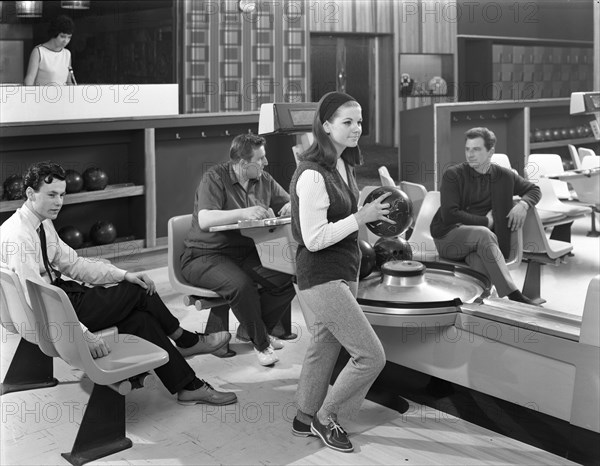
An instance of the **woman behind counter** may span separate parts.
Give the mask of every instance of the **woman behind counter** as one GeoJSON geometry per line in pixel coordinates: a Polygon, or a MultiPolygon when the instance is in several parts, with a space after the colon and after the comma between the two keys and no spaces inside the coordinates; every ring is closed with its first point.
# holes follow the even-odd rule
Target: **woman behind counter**
{"type": "Polygon", "coordinates": [[[73,34],[74,26],[72,19],[64,15],[61,15],[51,21],[48,32],[50,37],[48,41],[35,47],[30,56],[27,73],[25,77],[24,84],[28,86],[35,85],[71,85],[76,84],[71,69],[71,54],[69,50],[65,48],[69,43],[73,34]]]}

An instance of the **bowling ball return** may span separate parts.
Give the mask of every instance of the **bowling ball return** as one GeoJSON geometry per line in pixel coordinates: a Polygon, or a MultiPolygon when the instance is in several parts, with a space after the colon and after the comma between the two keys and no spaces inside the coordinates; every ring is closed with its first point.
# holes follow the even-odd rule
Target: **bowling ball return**
{"type": "MultiPolygon", "coordinates": [[[[440,403],[440,397],[430,397],[431,405],[437,410],[448,408],[455,415],[525,441],[531,440],[518,436],[526,419],[528,435],[535,437],[540,432],[549,433],[551,440],[538,446],[571,459],[599,461],[598,448],[600,437],[600,318],[598,307],[600,300],[600,275],[591,280],[582,318],[567,313],[491,297],[488,279],[465,266],[433,262],[399,261],[385,263],[382,271],[375,272],[359,282],[358,301],[382,343],[386,354],[387,365],[369,393],[369,398],[404,412],[408,405],[398,401],[401,396],[407,396],[406,383],[419,377],[457,388],[457,398],[445,397],[446,405],[440,403]],[[483,398],[492,412],[483,412],[485,418],[499,417],[496,421],[470,417],[465,411],[482,411],[473,407],[483,398]],[[466,408],[458,407],[460,397],[466,400],[466,408]],[[520,428],[510,427],[514,421],[520,428]]],[[[260,225],[231,226],[254,240],[263,266],[295,275],[295,244],[288,219],[266,219],[260,225]]],[[[333,378],[349,358],[342,351],[333,378]]],[[[411,393],[412,400],[423,396],[424,389],[411,393]]]]}

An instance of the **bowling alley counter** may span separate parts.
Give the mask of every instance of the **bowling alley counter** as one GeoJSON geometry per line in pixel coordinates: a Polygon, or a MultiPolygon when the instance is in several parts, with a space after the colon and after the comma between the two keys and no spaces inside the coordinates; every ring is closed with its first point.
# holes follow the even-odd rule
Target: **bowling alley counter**
{"type": "MultiPolygon", "coordinates": [[[[100,191],[84,191],[66,195],[65,204],[56,224],[58,229],[64,226],[74,226],[86,235],[94,223],[100,220],[112,222],[117,231],[117,242],[111,245],[86,247],[79,252],[85,255],[101,255],[108,258],[119,259],[166,246],[167,222],[170,217],[192,212],[196,186],[206,169],[214,164],[228,159],[231,140],[237,134],[258,131],[258,112],[178,115],[137,117],[74,119],[3,123],[0,127],[0,183],[12,174],[21,174],[33,161],[52,160],[81,173],[93,166],[101,168],[108,176],[108,186],[100,191]]],[[[0,203],[0,222],[5,221],[23,202],[3,199],[0,203]]],[[[272,168],[278,170],[275,154],[272,168]]]]}

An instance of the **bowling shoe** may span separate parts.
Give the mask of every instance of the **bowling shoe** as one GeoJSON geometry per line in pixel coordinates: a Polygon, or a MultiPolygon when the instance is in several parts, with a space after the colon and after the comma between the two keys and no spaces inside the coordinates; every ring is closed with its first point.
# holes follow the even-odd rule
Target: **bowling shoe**
{"type": "Polygon", "coordinates": [[[280,359],[274,354],[274,350],[272,346],[268,346],[264,351],[258,351],[255,347],[254,350],[258,358],[259,364],[265,366],[269,366],[275,364],[280,359]]]}
{"type": "Polygon", "coordinates": [[[272,349],[278,350],[284,348],[285,345],[284,344],[279,338],[269,335],[269,339],[270,345],[274,348],[272,349]]]}
{"type": "Polygon", "coordinates": [[[315,436],[311,431],[311,427],[310,424],[306,424],[298,420],[298,418],[294,416],[292,427],[292,432],[294,436],[305,437],[315,436]]]}
{"type": "Polygon", "coordinates": [[[197,404],[220,405],[228,405],[237,402],[237,395],[233,392],[229,392],[219,391],[215,389],[207,382],[203,381],[205,385],[195,390],[183,390],[179,392],[177,402],[179,404],[188,406],[197,404]]]}
{"type": "MultiPolygon", "coordinates": [[[[270,345],[276,350],[283,349],[285,345],[283,341],[280,339],[271,335],[268,336],[270,345]]],[[[251,343],[250,339],[240,335],[238,331],[235,338],[242,342],[247,343],[251,343]]]]}
{"type": "Polygon", "coordinates": [[[230,332],[222,331],[209,334],[205,334],[197,333],[199,340],[196,344],[188,348],[184,348],[178,347],[179,352],[185,357],[192,356],[198,354],[205,354],[214,352],[227,344],[231,338],[230,332]]]}
{"type": "Polygon", "coordinates": [[[327,425],[321,424],[321,423],[316,415],[315,415],[311,424],[311,432],[322,440],[327,447],[342,452],[353,452],[353,446],[349,440],[348,435],[342,427],[338,423],[335,415],[330,414],[327,419],[327,425]]]}

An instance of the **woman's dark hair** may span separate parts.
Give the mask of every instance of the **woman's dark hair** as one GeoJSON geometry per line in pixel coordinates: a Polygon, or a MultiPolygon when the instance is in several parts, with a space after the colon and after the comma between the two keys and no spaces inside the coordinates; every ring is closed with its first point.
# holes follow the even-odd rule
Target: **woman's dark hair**
{"type": "Polygon", "coordinates": [[[50,38],[56,38],[60,33],[68,34],[72,35],[74,30],[74,24],[73,20],[69,17],[65,15],[61,15],[51,20],[48,31],[50,38]]]}
{"type": "Polygon", "coordinates": [[[60,181],[64,181],[66,176],[63,168],[59,165],[51,161],[44,161],[33,164],[28,168],[23,177],[23,192],[30,186],[34,191],[38,192],[43,182],[44,183],[50,184],[56,179],[60,181]]]}
{"type": "Polygon", "coordinates": [[[244,133],[235,137],[232,142],[230,148],[230,159],[233,161],[239,161],[240,159],[249,160],[251,159],[255,150],[265,145],[266,141],[264,137],[249,133],[244,133]]]}
{"type": "Polygon", "coordinates": [[[484,145],[487,150],[488,151],[495,147],[496,141],[496,137],[494,133],[487,128],[483,127],[476,127],[468,130],[465,134],[465,139],[471,139],[482,138],[484,141],[484,145]]]}
{"type": "MultiPolygon", "coordinates": [[[[318,163],[328,169],[331,170],[335,169],[337,161],[337,151],[330,137],[325,131],[323,126],[324,122],[333,120],[337,115],[340,108],[347,106],[359,106],[358,102],[352,97],[347,94],[336,92],[331,92],[324,95],[319,101],[313,122],[312,129],[314,140],[311,146],[302,154],[298,157],[300,161],[312,161],[318,163]]],[[[356,147],[347,147],[343,152],[341,156],[348,165],[353,166],[362,164],[363,161],[360,149],[357,145],[356,147]]]]}

